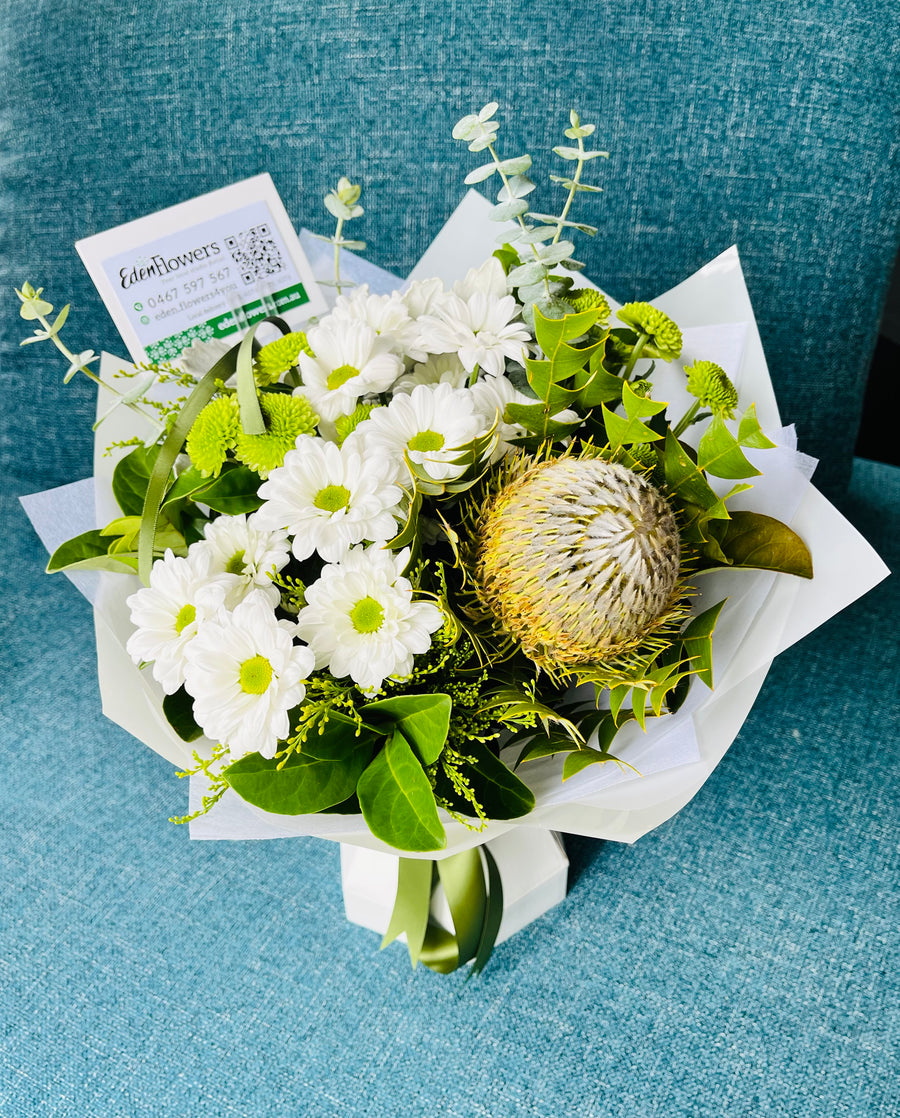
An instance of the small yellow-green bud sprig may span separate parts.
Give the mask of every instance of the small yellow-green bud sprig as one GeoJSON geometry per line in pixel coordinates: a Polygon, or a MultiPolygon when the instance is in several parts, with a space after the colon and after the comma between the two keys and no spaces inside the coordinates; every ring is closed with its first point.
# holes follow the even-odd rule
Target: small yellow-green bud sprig
{"type": "Polygon", "coordinates": [[[628,378],[640,357],[658,358],[665,361],[673,361],[680,355],[682,347],[682,337],[680,329],[669,317],[647,302],[631,302],[622,307],[617,313],[617,317],[635,330],[638,336],[627,362],[621,374],[624,379],[628,378]]]}
{"type": "Polygon", "coordinates": [[[738,393],[730,379],[722,368],[714,362],[702,360],[684,368],[687,378],[686,387],[689,393],[697,398],[672,431],[677,438],[694,422],[698,419],[701,408],[707,408],[712,415],[721,419],[733,419],[738,402],[738,393]]]}

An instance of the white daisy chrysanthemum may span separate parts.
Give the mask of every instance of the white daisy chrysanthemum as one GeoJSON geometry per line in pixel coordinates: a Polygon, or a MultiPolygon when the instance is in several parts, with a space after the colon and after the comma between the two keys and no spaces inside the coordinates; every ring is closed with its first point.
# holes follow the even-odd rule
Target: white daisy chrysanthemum
{"type": "Polygon", "coordinates": [[[497,422],[496,433],[497,440],[491,455],[492,462],[496,462],[512,449],[511,440],[523,436],[526,432],[524,427],[513,422],[507,422],[504,418],[507,405],[513,403],[532,405],[538,402],[535,398],[526,396],[517,389],[505,375],[494,377],[486,377],[476,382],[471,389],[475,408],[482,420],[484,432],[488,430],[497,422]]]}
{"type": "Polygon", "coordinates": [[[418,331],[405,303],[398,292],[382,295],[370,294],[367,283],[353,289],[349,295],[339,295],[328,319],[332,322],[360,322],[372,328],[392,352],[402,356],[406,355],[423,359],[425,355],[424,351],[419,351],[416,342],[418,331]]]}
{"type": "Polygon", "coordinates": [[[256,751],[270,759],[277,750],[277,745],[290,731],[288,712],[303,701],[306,693],[305,681],[314,668],[314,655],[308,647],[294,644],[296,623],[277,619],[265,594],[254,590],[230,613],[222,609],[214,619],[206,620],[187,650],[186,687],[194,699],[193,715],[207,737],[226,745],[234,758],[256,751]]]}
{"type": "Polygon", "coordinates": [[[170,550],[152,565],[149,586],[140,589],[127,599],[132,623],[136,628],[125,648],[135,663],[152,662],[152,674],[167,694],[174,694],[185,681],[186,649],[195,638],[201,624],[223,604],[228,588],[227,580],[212,572],[212,555],[198,550],[195,544],[186,557],[178,557],[170,550]]]}
{"type": "Polygon", "coordinates": [[[262,589],[273,607],[279,603],[280,593],[272,583],[271,574],[280,570],[287,564],[290,553],[290,544],[285,530],[265,530],[253,514],[249,518],[245,515],[220,516],[206,526],[204,533],[205,539],[192,546],[192,551],[209,551],[211,558],[211,573],[225,576],[229,588],[225,603],[227,608],[233,608],[254,589],[262,589]]]}
{"type": "Polygon", "coordinates": [[[388,341],[381,339],[374,329],[363,322],[335,320],[330,316],[308,332],[307,339],[316,357],[302,351],[299,356],[300,371],[303,383],[294,393],[305,395],[318,415],[326,420],[333,421],[341,415],[351,413],[361,395],[386,391],[404,369],[401,357],[389,351],[388,341]]]}
{"type": "Polygon", "coordinates": [[[315,654],[317,667],[326,667],[337,678],[349,676],[360,689],[369,694],[376,693],[387,678],[404,678],[412,673],[414,657],[427,651],[431,644],[431,635],[443,625],[442,611],[432,603],[413,600],[412,585],[401,573],[409,559],[408,549],[396,554],[378,547],[356,547],[349,552],[340,564],[326,565],[320,578],[306,589],[307,605],[300,611],[297,624],[300,637],[307,641],[315,654]]]}
{"type": "Polygon", "coordinates": [[[270,530],[285,529],[293,537],[292,550],[297,559],[306,559],[316,551],[327,562],[338,562],[352,545],[365,541],[382,543],[393,537],[403,516],[400,507],[403,491],[394,483],[397,473],[393,458],[377,448],[365,448],[355,431],[340,446],[313,436],[299,436],[295,448],[287,453],[283,466],[272,471],[258,491],[265,504],[253,515],[257,526],[270,530]]]}
{"type": "Polygon", "coordinates": [[[410,394],[418,384],[433,385],[444,383],[450,384],[453,388],[467,388],[469,376],[456,354],[448,353],[429,356],[425,361],[415,365],[412,372],[402,375],[392,388],[393,393],[410,394]]]}
{"type": "Polygon", "coordinates": [[[401,292],[401,296],[411,318],[416,319],[427,314],[433,314],[437,305],[446,294],[444,284],[440,278],[430,278],[423,280],[413,281],[401,292]]]}
{"type": "Polygon", "coordinates": [[[456,281],[452,289],[453,293],[464,300],[467,300],[476,294],[481,294],[494,299],[500,299],[509,294],[509,289],[506,274],[499,260],[495,256],[490,256],[480,266],[470,269],[463,280],[456,281]]]}
{"type": "Polygon", "coordinates": [[[526,343],[530,341],[530,334],[522,322],[517,320],[521,309],[511,294],[498,295],[500,281],[505,291],[505,276],[499,261],[493,260],[494,267],[486,263],[483,276],[468,276],[459,289],[470,292],[465,298],[455,292],[448,295],[436,305],[434,314],[422,316],[418,321],[421,344],[431,353],[456,352],[468,373],[478,366],[491,376],[503,374],[507,357],[522,363],[527,354],[526,343]]]}
{"type": "Polygon", "coordinates": [[[437,481],[454,480],[464,472],[465,466],[453,463],[459,456],[459,449],[472,441],[480,432],[482,419],[476,414],[470,389],[453,389],[450,384],[417,385],[409,395],[397,394],[386,407],[378,408],[354,432],[365,444],[366,454],[382,452],[394,463],[396,480],[408,481],[409,473],[405,463],[405,457],[422,466],[429,477],[437,481]]]}

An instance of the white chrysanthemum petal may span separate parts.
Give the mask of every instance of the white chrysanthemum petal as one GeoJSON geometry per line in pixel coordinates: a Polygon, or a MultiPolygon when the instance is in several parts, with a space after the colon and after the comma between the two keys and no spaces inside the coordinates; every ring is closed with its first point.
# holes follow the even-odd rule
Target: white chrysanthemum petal
{"type": "Polygon", "coordinates": [[[205,621],[186,653],[185,686],[194,699],[194,717],[207,736],[228,746],[233,758],[256,751],[267,757],[274,756],[278,744],[289,732],[288,711],[302,702],[306,692],[304,681],[314,669],[316,659],[309,647],[293,644],[293,635],[280,624],[263,592],[253,590],[231,613],[221,610],[215,619],[205,621]]]}
{"type": "Polygon", "coordinates": [[[205,539],[194,546],[195,551],[210,553],[210,573],[223,575],[228,580],[229,590],[225,605],[232,609],[253,589],[263,589],[273,606],[278,604],[281,596],[270,578],[272,571],[279,571],[289,562],[290,546],[285,530],[265,530],[255,516],[236,515],[232,516],[220,516],[205,527],[205,539]]]}
{"type": "Polygon", "coordinates": [[[294,393],[304,395],[320,417],[332,422],[341,415],[352,412],[359,398],[367,393],[385,391],[403,371],[403,360],[394,353],[389,352],[387,343],[365,322],[353,320],[337,320],[330,316],[309,331],[307,337],[315,358],[306,353],[299,354],[299,366],[303,384],[294,393]]]}
{"type": "Polygon", "coordinates": [[[503,299],[509,292],[506,275],[500,261],[492,255],[483,262],[479,267],[470,269],[464,279],[453,284],[453,293],[464,300],[469,300],[473,295],[480,294],[489,296],[493,300],[503,299]]]}
{"type": "Polygon", "coordinates": [[[361,322],[373,330],[392,353],[402,356],[424,357],[424,353],[417,353],[416,339],[418,332],[405,302],[399,293],[394,292],[389,295],[371,295],[367,284],[354,288],[349,294],[338,296],[329,319],[335,323],[361,322]]]}
{"type": "Polygon", "coordinates": [[[477,437],[481,426],[469,389],[453,389],[450,384],[442,383],[434,386],[417,385],[409,395],[397,394],[386,407],[377,409],[353,433],[363,441],[367,454],[382,453],[393,462],[397,481],[405,481],[408,477],[405,456],[422,467],[434,480],[453,480],[464,472],[465,466],[454,463],[460,449],[477,437]]]}
{"type": "Polygon", "coordinates": [[[487,291],[474,290],[466,300],[456,294],[449,295],[437,306],[435,314],[423,316],[418,322],[426,348],[433,353],[456,352],[468,373],[478,366],[490,375],[501,375],[507,358],[522,362],[527,354],[526,344],[532,339],[523,323],[517,320],[520,308],[511,295],[496,296],[487,291]]]}
{"type": "Polygon", "coordinates": [[[326,667],[337,678],[349,676],[360,689],[368,693],[377,692],[388,677],[408,675],[412,671],[413,656],[425,652],[431,644],[431,635],[444,624],[440,609],[431,603],[414,601],[411,585],[402,575],[403,566],[408,559],[406,552],[397,554],[378,548],[357,548],[350,551],[342,563],[325,567],[319,580],[306,589],[307,604],[298,615],[298,632],[309,644],[315,654],[317,667],[326,667]]]}
{"type": "Polygon", "coordinates": [[[306,559],[315,552],[328,562],[338,562],[350,547],[363,541],[384,542],[393,536],[403,515],[400,506],[402,491],[395,483],[396,471],[393,459],[376,448],[367,452],[354,433],[340,446],[306,434],[297,438],[296,448],[286,454],[283,466],[273,470],[258,492],[264,503],[254,515],[254,521],[258,526],[272,531],[284,528],[293,538],[292,551],[298,559],[306,559]]]}
{"type": "Polygon", "coordinates": [[[438,278],[431,278],[423,280],[411,282],[401,296],[411,318],[416,319],[426,314],[433,313],[437,304],[445,294],[445,289],[442,281],[438,278]]]}
{"type": "Polygon", "coordinates": [[[417,385],[434,385],[447,382],[452,388],[467,388],[469,376],[455,352],[430,356],[423,362],[415,365],[412,372],[404,375],[395,383],[392,390],[394,394],[410,394],[417,385]]]}
{"type": "Polygon", "coordinates": [[[167,694],[173,694],[183,684],[187,649],[195,637],[202,622],[209,617],[222,605],[229,587],[229,581],[211,570],[211,557],[194,545],[186,557],[176,557],[170,549],[152,565],[149,586],[142,588],[126,600],[136,629],[127,642],[126,651],[136,663],[151,662],[153,675],[167,694]]]}

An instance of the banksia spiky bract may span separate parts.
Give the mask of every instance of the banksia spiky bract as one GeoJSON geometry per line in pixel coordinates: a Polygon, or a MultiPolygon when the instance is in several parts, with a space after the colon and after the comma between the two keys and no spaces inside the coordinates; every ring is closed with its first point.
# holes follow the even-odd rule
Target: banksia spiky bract
{"type": "Polygon", "coordinates": [[[676,518],[669,504],[643,474],[604,460],[565,457],[537,463],[502,488],[480,518],[476,574],[481,596],[503,628],[518,640],[526,654],[543,668],[565,670],[611,660],[638,647],[650,636],[672,624],[685,589],[680,578],[681,550],[676,518]]]}

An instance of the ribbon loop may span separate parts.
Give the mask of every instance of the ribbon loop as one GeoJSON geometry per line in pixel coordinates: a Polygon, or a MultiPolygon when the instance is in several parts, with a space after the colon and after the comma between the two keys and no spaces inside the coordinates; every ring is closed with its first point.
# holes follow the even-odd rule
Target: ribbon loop
{"type": "Polygon", "coordinates": [[[399,858],[397,894],[388,929],[382,941],[382,949],[405,931],[413,968],[421,960],[429,969],[448,974],[472,959],[472,974],[480,973],[489,959],[498,934],[503,912],[502,880],[496,863],[487,846],[473,848],[439,860],[399,858]],[[445,929],[430,916],[431,899],[436,879],[441,882],[450,911],[453,930],[445,929]]]}

